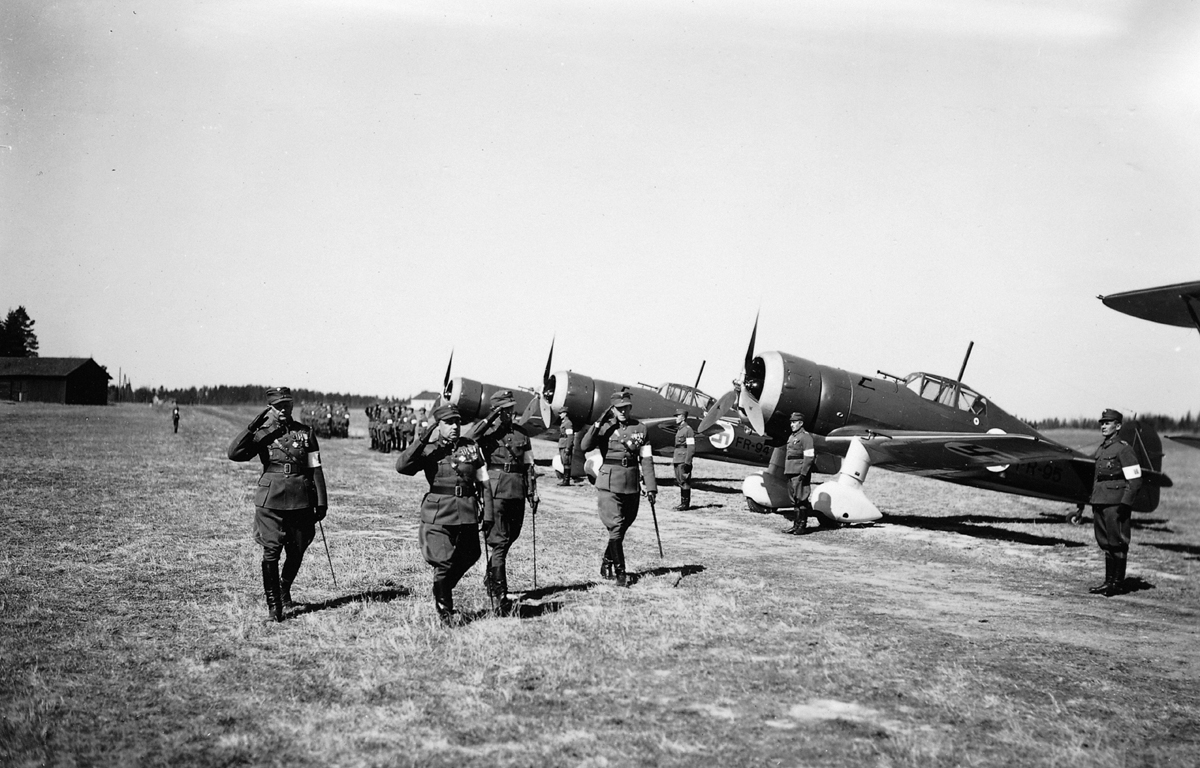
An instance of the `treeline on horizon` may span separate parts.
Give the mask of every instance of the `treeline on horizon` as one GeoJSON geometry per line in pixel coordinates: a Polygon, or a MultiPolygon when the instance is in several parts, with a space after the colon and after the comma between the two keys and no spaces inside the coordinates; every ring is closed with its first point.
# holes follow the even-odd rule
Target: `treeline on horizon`
{"type": "MultiPolygon", "coordinates": [[[[1127,420],[1135,417],[1140,423],[1152,425],[1158,432],[1174,431],[1195,432],[1200,431],[1196,418],[1190,410],[1184,417],[1180,418],[1158,414],[1149,414],[1124,415],[1127,420]]],[[[1072,419],[1049,418],[1027,423],[1039,430],[1056,429],[1077,429],[1098,430],[1098,420],[1094,417],[1077,417],[1072,419]]]]}
{"type": "MultiPolygon", "coordinates": [[[[135,389],[127,384],[122,389],[114,385],[109,387],[109,402],[152,403],[156,397],[161,401],[174,401],[181,405],[259,405],[265,403],[266,386],[256,385],[197,387],[178,389],[140,387],[135,389]]],[[[338,403],[354,408],[385,402],[405,402],[409,399],[381,398],[376,396],[344,393],[330,393],[293,387],[293,395],[298,403],[338,403]]]]}

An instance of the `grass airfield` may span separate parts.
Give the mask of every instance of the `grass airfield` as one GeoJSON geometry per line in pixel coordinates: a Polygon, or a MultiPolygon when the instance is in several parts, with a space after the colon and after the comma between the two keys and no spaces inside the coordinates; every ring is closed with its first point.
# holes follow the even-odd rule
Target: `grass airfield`
{"type": "MultiPolygon", "coordinates": [[[[671,511],[678,494],[664,481],[657,512],[666,557],[659,559],[646,504],[625,545],[635,585],[621,590],[597,577],[604,537],[590,486],[562,488],[545,476],[537,525],[538,588],[534,590],[531,522],[510,555],[510,587],[522,600],[521,618],[489,619],[478,565],[454,593],[468,624],[451,630],[437,625],[429,591],[432,577],[417,548],[417,507],[425,482],[394,472],[395,455],[372,453],[363,438],[322,442],[331,507],[324,526],[337,575],[335,589],[318,534],[292,593],[308,606],[282,625],[265,624],[258,549],[250,537],[251,493],[260,465],[229,462],[224,447],[257,409],[185,407],[178,436],[172,433],[169,409],[0,404],[0,647],[0,765],[561,766],[1196,766],[1200,752],[1200,452],[1169,443],[1164,468],[1175,482],[1156,513],[1135,516],[1129,573],[1136,591],[1108,599],[1085,592],[1104,572],[1089,525],[1070,526],[1064,506],[873,470],[866,488],[886,516],[878,525],[784,537],[782,516],[748,514],[738,490],[747,468],[698,460],[692,512],[671,511]]],[[[1091,433],[1058,433],[1055,438],[1080,446],[1099,442],[1091,433]]],[[[548,460],[556,446],[535,440],[537,457],[548,460]]],[[[659,480],[671,478],[669,462],[658,460],[659,480]]]]}

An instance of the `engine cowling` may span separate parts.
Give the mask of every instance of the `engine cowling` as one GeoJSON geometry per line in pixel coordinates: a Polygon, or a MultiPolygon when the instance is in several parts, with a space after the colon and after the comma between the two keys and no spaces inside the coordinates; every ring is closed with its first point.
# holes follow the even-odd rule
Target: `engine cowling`
{"type": "Polygon", "coordinates": [[[748,394],[756,400],[761,409],[767,435],[782,437],[788,435],[790,414],[798,411],[804,414],[806,429],[822,434],[844,425],[851,406],[851,387],[849,373],[781,352],[773,351],[754,357],[745,370],[743,384],[748,394]]]}

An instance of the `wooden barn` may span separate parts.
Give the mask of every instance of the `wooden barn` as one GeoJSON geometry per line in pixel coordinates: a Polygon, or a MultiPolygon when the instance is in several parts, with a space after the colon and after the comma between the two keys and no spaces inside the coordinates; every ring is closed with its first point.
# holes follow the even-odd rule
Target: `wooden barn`
{"type": "Polygon", "coordinates": [[[68,404],[103,405],[107,403],[107,387],[111,377],[104,368],[89,358],[0,357],[0,400],[52,402],[68,404]]]}

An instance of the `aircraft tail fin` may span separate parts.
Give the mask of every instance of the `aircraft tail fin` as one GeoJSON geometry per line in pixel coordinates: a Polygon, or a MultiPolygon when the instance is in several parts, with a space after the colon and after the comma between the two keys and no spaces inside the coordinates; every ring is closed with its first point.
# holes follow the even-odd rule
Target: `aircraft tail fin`
{"type": "Polygon", "coordinates": [[[1173,481],[1161,471],[1163,455],[1162,441],[1153,425],[1136,419],[1131,419],[1123,424],[1119,437],[1132,446],[1143,470],[1143,484],[1134,500],[1133,509],[1138,512],[1150,512],[1156,509],[1159,503],[1160,487],[1171,487],[1173,481]]]}

